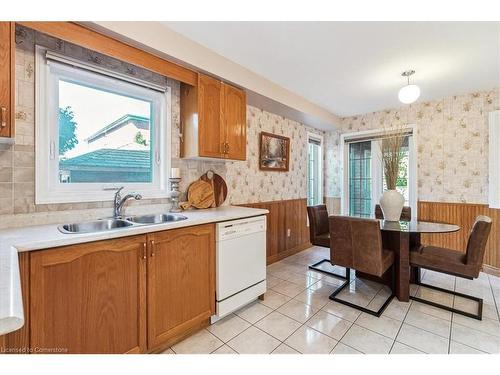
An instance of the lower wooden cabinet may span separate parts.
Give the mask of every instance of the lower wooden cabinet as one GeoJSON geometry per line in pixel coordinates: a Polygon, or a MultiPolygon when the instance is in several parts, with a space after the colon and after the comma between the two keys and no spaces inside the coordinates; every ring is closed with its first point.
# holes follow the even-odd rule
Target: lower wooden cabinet
{"type": "Polygon", "coordinates": [[[215,241],[213,224],[209,224],[154,233],[148,236],[149,247],[147,284],[148,288],[148,345],[149,349],[173,340],[184,332],[195,327],[215,313],[215,241]]]}
{"type": "Polygon", "coordinates": [[[21,253],[20,258],[25,324],[23,328],[0,338],[0,349],[5,352],[20,353],[139,353],[158,350],[181,339],[193,330],[208,323],[209,317],[215,313],[215,245],[214,224],[208,224],[142,235],[21,253]]]}
{"type": "Polygon", "coordinates": [[[138,353],[146,350],[146,261],[145,256],[146,236],[137,236],[70,246],[47,250],[33,252],[31,256],[30,289],[30,347],[72,353],[138,353]]]}

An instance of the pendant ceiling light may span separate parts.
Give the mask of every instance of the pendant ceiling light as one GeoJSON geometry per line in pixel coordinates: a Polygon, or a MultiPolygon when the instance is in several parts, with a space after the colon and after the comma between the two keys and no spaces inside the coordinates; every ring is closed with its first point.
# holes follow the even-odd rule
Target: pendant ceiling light
{"type": "Polygon", "coordinates": [[[420,88],[416,85],[410,83],[410,76],[416,72],[413,70],[409,70],[402,73],[402,76],[407,78],[407,85],[403,87],[399,90],[398,97],[401,102],[405,104],[409,104],[415,102],[419,98],[420,94],[420,88]]]}

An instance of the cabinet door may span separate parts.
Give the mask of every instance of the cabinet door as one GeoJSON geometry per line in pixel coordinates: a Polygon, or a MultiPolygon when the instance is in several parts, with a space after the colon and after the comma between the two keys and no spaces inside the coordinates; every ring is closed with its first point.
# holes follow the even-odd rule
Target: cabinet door
{"type": "Polygon", "coordinates": [[[135,236],[45,250],[31,253],[30,276],[30,341],[31,347],[44,348],[48,350],[62,350],[69,353],[138,353],[146,350],[146,300],[146,236],[135,236]]]}
{"type": "Polygon", "coordinates": [[[246,160],[246,96],[244,91],[223,83],[224,102],[223,109],[224,126],[226,145],[226,152],[225,157],[229,159],[240,160],[246,160]]]}
{"type": "Polygon", "coordinates": [[[180,336],[194,327],[198,326],[215,313],[215,241],[213,224],[197,226],[171,230],[152,234],[148,236],[149,245],[148,264],[148,347],[150,349],[180,336]]]}
{"type": "Polygon", "coordinates": [[[13,99],[14,95],[14,63],[15,43],[14,41],[15,31],[13,22],[0,22],[0,137],[14,137],[14,132],[13,119],[14,103],[13,99]]]}
{"type": "Polygon", "coordinates": [[[220,158],[224,157],[223,152],[224,135],[221,117],[222,97],[221,86],[221,82],[213,78],[200,74],[198,88],[198,109],[199,113],[198,130],[198,138],[199,156],[208,157],[220,158]]]}

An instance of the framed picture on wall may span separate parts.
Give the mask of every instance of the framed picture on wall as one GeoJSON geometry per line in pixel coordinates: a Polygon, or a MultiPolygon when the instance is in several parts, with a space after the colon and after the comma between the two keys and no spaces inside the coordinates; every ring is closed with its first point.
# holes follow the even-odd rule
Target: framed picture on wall
{"type": "Polygon", "coordinates": [[[290,142],[290,138],[269,133],[261,132],[260,137],[259,160],[259,169],[266,171],[289,171],[290,142]]]}

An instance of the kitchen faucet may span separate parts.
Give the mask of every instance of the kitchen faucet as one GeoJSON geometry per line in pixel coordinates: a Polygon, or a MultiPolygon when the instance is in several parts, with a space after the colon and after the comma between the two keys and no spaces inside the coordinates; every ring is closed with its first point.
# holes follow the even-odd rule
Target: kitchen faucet
{"type": "Polygon", "coordinates": [[[139,194],[134,192],[133,193],[129,193],[122,198],[120,192],[125,188],[122,186],[116,191],[114,199],[114,216],[115,218],[119,218],[122,216],[122,212],[123,206],[127,200],[133,198],[137,200],[143,199],[141,198],[143,197],[139,194]]]}

